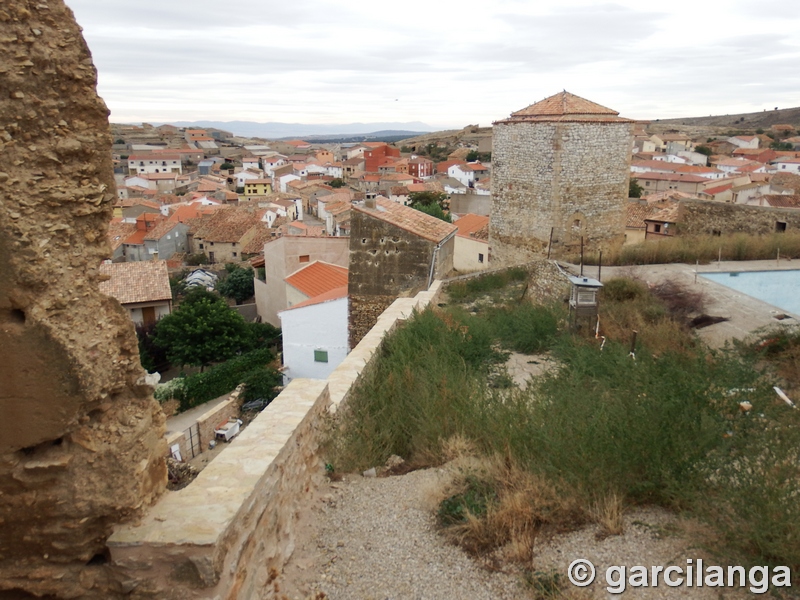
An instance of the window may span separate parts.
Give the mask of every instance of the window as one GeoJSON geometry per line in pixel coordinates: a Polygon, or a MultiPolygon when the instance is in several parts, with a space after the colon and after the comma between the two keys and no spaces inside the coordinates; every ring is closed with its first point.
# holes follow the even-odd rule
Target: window
{"type": "Polygon", "coordinates": [[[202,250],[204,249],[204,244],[202,243],[199,244],[199,249],[202,250]]]}
{"type": "Polygon", "coordinates": [[[785,232],[787,228],[787,224],[788,223],[784,222],[777,221],[775,225],[775,231],[778,232],[785,232]]]}
{"type": "Polygon", "coordinates": [[[328,352],[325,350],[314,350],[314,362],[328,363],[328,352]]]}
{"type": "Polygon", "coordinates": [[[661,225],[658,224],[654,224],[654,232],[659,233],[661,230],[661,225]]]}
{"type": "Polygon", "coordinates": [[[302,263],[308,263],[310,260],[310,255],[302,255],[300,256],[299,257],[299,262],[302,263]]]}
{"type": "Polygon", "coordinates": [[[232,252],[232,255],[234,258],[237,257],[237,252],[232,252]]]}

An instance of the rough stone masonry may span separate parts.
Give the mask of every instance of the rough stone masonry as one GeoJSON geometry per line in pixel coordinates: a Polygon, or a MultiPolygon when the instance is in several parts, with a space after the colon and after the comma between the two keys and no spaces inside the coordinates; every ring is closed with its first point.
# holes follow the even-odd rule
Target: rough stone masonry
{"type": "Polygon", "coordinates": [[[62,0],[4,0],[0,5],[0,361],[0,410],[4,425],[0,443],[0,597],[113,598],[124,593],[107,566],[105,542],[114,524],[133,516],[162,492],[166,481],[163,415],[144,383],[132,324],[117,302],[99,293],[99,263],[110,254],[106,234],[114,193],[107,109],[96,93],[96,71],[78,25],[62,0]]]}

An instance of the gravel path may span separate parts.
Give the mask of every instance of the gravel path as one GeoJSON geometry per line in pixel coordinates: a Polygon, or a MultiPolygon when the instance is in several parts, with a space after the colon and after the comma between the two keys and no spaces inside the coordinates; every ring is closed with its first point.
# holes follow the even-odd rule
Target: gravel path
{"type": "Polygon", "coordinates": [[[282,589],[288,598],[305,598],[322,591],[332,600],[450,600],[458,598],[480,600],[529,598],[516,576],[484,570],[457,547],[450,545],[436,532],[432,501],[433,491],[446,472],[441,469],[429,469],[387,478],[369,478],[353,475],[338,483],[326,484],[312,518],[307,524],[307,534],[299,539],[294,558],[284,573],[282,589]]]}

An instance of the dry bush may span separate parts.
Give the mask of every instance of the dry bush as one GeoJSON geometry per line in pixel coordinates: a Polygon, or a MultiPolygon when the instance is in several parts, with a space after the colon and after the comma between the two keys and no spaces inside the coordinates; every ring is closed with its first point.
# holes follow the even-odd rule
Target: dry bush
{"type": "Polygon", "coordinates": [[[692,314],[699,314],[704,312],[707,299],[706,295],[701,291],[692,290],[688,286],[679,283],[673,280],[668,280],[650,287],[650,292],[664,304],[668,312],[673,318],[680,319],[685,319],[692,314]]]}
{"type": "Polygon", "coordinates": [[[615,493],[609,493],[598,498],[593,504],[591,510],[591,515],[593,519],[599,526],[598,538],[601,539],[616,535],[622,535],[624,532],[623,498],[619,495],[615,493]]]}
{"type": "Polygon", "coordinates": [[[446,439],[440,441],[441,453],[441,457],[447,462],[468,457],[476,456],[477,450],[473,441],[461,434],[456,434],[446,439]]]}
{"type": "Polygon", "coordinates": [[[454,482],[454,489],[459,491],[449,498],[467,498],[470,490],[479,492],[465,502],[465,506],[472,502],[476,509],[466,511],[462,522],[446,527],[445,533],[448,538],[472,554],[482,554],[502,548],[505,556],[510,560],[526,562],[531,560],[535,541],[539,535],[575,529],[586,521],[586,515],[576,494],[564,494],[542,477],[518,466],[508,459],[495,458],[483,460],[479,468],[461,474],[454,482]],[[484,507],[478,504],[479,499],[485,501],[484,507]]]}

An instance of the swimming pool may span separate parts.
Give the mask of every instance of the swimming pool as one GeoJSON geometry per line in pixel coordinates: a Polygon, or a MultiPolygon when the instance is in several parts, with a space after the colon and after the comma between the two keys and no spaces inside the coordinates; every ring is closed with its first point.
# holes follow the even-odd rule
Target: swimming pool
{"type": "Polygon", "coordinates": [[[782,271],[755,271],[739,272],[699,273],[700,276],[765,302],[790,313],[800,316],[800,270],[784,270],[782,271]]]}

